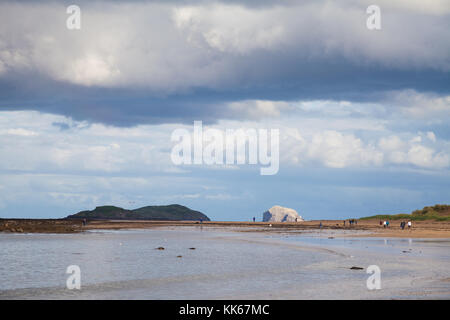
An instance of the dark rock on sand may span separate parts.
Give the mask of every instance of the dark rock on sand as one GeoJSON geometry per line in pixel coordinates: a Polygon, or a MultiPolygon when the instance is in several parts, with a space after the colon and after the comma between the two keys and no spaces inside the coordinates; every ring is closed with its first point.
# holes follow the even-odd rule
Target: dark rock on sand
{"type": "Polygon", "coordinates": [[[62,219],[0,219],[0,232],[27,233],[66,233],[79,232],[81,224],[79,221],[70,221],[62,219]]]}
{"type": "Polygon", "coordinates": [[[350,269],[353,270],[362,270],[365,268],[361,267],[352,266],[350,269]]]}

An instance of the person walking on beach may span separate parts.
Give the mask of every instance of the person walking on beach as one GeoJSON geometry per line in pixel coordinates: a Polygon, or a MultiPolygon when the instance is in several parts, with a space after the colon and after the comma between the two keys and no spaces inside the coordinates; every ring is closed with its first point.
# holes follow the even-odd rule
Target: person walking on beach
{"type": "Polygon", "coordinates": [[[408,221],[408,229],[411,229],[412,225],[412,222],[410,221],[408,221]]]}
{"type": "Polygon", "coordinates": [[[320,230],[322,227],[322,222],[320,222],[319,227],[320,230]]]}
{"type": "Polygon", "coordinates": [[[389,227],[389,221],[386,221],[386,226],[389,227]]]}
{"type": "Polygon", "coordinates": [[[253,222],[255,222],[255,217],[253,217],[253,222]]]}
{"type": "Polygon", "coordinates": [[[383,223],[383,227],[386,228],[387,224],[387,221],[384,221],[383,223]]]}

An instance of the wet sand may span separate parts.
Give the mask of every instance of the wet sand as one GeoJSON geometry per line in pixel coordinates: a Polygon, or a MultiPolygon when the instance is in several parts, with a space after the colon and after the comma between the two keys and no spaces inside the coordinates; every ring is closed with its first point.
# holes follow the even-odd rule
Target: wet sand
{"type": "Polygon", "coordinates": [[[88,221],[87,225],[83,226],[81,220],[56,219],[0,219],[0,232],[29,233],[75,233],[91,230],[147,229],[152,228],[176,226],[201,226],[206,228],[213,227],[218,227],[236,231],[257,232],[273,232],[296,231],[301,232],[307,230],[319,230],[319,224],[322,223],[322,229],[365,231],[359,234],[356,231],[353,236],[376,237],[409,238],[450,238],[450,222],[428,221],[413,221],[413,225],[411,229],[405,228],[405,230],[400,229],[400,220],[391,222],[390,228],[384,228],[379,225],[379,220],[361,220],[351,226],[347,220],[344,226],[344,220],[323,220],[299,222],[296,223],[256,222],[216,221],[210,221],[201,223],[197,221],[160,221],[138,220],[96,220],[88,221]]]}
{"type": "Polygon", "coordinates": [[[272,300],[279,299],[448,299],[450,295],[449,240],[351,238],[347,236],[358,232],[334,229],[297,231],[286,228],[276,228],[275,232],[247,232],[251,230],[266,230],[262,228],[226,227],[218,226],[198,227],[191,223],[186,226],[160,226],[152,229],[116,230],[100,230],[82,233],[62,234],[26,234],[0,233],[0,250],[3,254],[2,265],[7,272],[0,272],[0,299],[115,299],[212,299],[225,300],[256,299],[272,300]],[[82,271],[81,290],[69,290],[66,286],[68,275],[64,273],[69,265],[78,265],[82,271]],[[379,266],[381,273],[381,290],[368,290],[367,283],[369,276],[367,269],[372,265],[379,266]],[[165,250],[155,250],[162,246],[165,250]]]}

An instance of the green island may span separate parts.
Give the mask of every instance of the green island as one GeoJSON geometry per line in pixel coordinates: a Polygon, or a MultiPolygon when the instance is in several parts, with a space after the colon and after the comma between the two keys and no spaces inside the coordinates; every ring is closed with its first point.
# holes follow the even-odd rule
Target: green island
{"type": "Polygon", "coordinates": [[[200,212],[178,204],[170,204],[172,205],[152,206],[147,206],[136,209],[130,210],[114,206],[101,206],[97,207],[93,210],[82,211],[68,216],[67,219],[96,219],[119,220],[151,220],[174,221],[182,221],[180,220],[192,221],[197,220],[210,221],[210,219],[204,214],[200,212]]]}

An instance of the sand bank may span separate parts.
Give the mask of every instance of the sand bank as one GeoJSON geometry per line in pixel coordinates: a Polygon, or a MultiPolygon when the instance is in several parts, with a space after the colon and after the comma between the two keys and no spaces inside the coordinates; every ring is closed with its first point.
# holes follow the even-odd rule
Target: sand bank
{"type": "Polygon", "coordinates": [[[344,220],[332,220],[308,221],[293,223],[242,222],[226,221],[211,221],[201,223],[197,221],[160,221],[100,220],[88,221],[87,225],[83,226],[81,220],[53,219],[0,219],[0,232],[33,233],[74,233],[92,230],[144,229],[171,226],[187,226],[218,227],[240,231],[257,232],[275,232],[313,230],[319,230],[320,223],[322,223],[322,229],[346,230],[365,231],[363,235],[354,234],[356,236],[410,238],[450,238],[450,222],[426,221],[413,222],[412,229],[401,230],[399,225],[400,221],[392,223],[389,228],[384,228],[379,224],[379,220],[361,220],[351,226],[347,220],[344,226],[344,220]]]}

